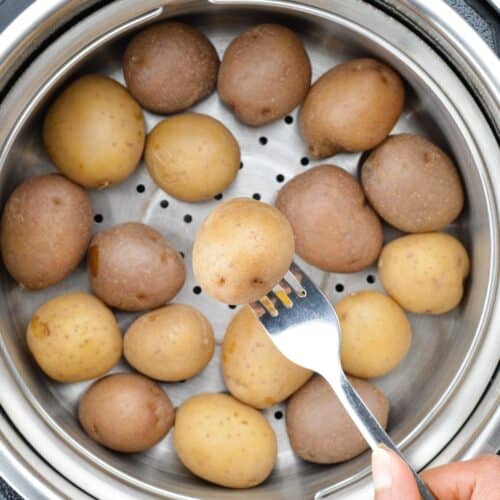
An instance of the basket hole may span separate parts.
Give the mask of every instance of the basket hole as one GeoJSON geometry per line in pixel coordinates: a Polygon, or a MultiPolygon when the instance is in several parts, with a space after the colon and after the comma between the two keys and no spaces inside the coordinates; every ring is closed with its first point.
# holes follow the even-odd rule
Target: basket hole
{"type": "Polygon", "coordinates": [[[231,304],[227,306],[231,309],[234,309],[238,306],[231,304]]]}
{"type": "Polygon", "coordinates": [[[214,196],[215,201],[216,200],[221,200],[223,197],[223,193],[220,193],[214,196]]]}
{"type": "Polygon", "coordinates": [[[344,290],[344,285],[342,284],[338,284],[335,286],[335,290],[339,293],[343,292],[344,290]]]}
{"type": "Polygon", "coordinates": [[[291,125],[292,124],[294,120],[292,116],[288,115],[284,118],[285,123],[289,125],[291,125]]]}
{"type": "Polygon", "coordinates": [[[276,181],[280,183],[282,183],[285,179],[285,178],[282,174],[278,174],[276,177],[276,181]]]}
{"type": "Polygon", "coordinates": [[[283,412],[279,410],[277,411],[275,411],[274,416],[275,419],[280,420],[283,418],[283,412]]]}
{"type": "Polygon", "coordinates": [[[242,169],[244,165],[243,161],[242,163],[241,161],[240,164],[239,168],[242,169]]]}
{"type": "Polygon", "coordinates": [[[186,214],[184,217],[184,222],[187,223],[191,223],[192,221],[192,216],[190,214],[186,214]]]}
{"type": "Polygon", "coordinates": [[[253,199],[258,201],[261,200],[261,195],[258,193],[254,193],[252,196],[253,199]]]}
{"type": "Polygon", "coordinates": [[[179,253],[182,258],[183,258],[184,260],[185,256],[184,252],[180,251],[179,253]]]}
{"type": "Polygon", "coordinates": [[[376,280],[375,276],[370,274],[370,275],[367,276],[366,281],[370,284],[374,284],[376,280]]]}
{"type": "Polygon", "coordinates": [[[193,288],[193,292],[196,296],[197,295],[201,294],[202,290],[200,286],[196,286],[193,288]]]}
{"type": "Polygon", "coordinates": [[[309,165],[309,158],[307,157],[302,157],[300,161],[300,162],[302,166],[306,166],[309,165]]]}
{"type": "Polygon", "coordinates": [[[165,199],[160,201],[160,207],[164,209],[168,207],[169,205],[169,204],[168,200],[165,199]]]}
{"type": "Polygon", "coordinates": [[[259,138],[259,141],[261,145],[265,145],[269,142],[268,141],[267,137],[263,136],[259,138]]]}
{"type": "Polygon", "coordinates": [[[144,185],[142,184],[138,184],[136,187],[136,191],[139,193],[144,193],[146,189],[144,185]]]}
{"type": "Polygon", "coordinates": [[[103,221],[103,215],[98,213],[94,217],[94,221],[97,223],[102,223],[103,221]]]}

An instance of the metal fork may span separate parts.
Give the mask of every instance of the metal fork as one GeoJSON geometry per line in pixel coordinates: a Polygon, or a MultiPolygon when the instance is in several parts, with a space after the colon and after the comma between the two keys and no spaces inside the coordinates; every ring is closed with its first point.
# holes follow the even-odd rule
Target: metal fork
{"type": "Polygon", "coordinates": [[[298,266],[293,263],[282,282],[275,286],[272,291],[257,302],[250,304],[261,323],[278,349],[290,360],[323,376],[334,391],[355,424],[372,449],[384,445],[396,453],[406,462],[413,474],[418,486],[420,493],[424,500],[434,500],[434,497],[427,487],[365,405],[343,372],[340,359],[340,345],[341,331],[337,314],[327,298],[298,266]]]}

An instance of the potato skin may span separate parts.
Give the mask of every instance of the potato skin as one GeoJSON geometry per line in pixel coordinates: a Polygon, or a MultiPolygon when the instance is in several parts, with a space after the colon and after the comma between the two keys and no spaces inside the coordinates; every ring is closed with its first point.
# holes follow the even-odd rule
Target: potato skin
{"type": "Polygon", "coordinates": [[[49,377],[60,382],[71,383],[91,379],[102,375],[111,369],[119,361],[122,351],[122,338],[114,315],[99,299],[87,293],[75,292],[61,295],[47,302],[36,311],[27,326],[27,341],[28,347],[40,367],[49,377]]]}
{"type": "Polygon", "coordinates": [[[382,284],[388,293],[406,310],[414,313],[435,314],[442,314],[456,307],[462,299],[463,293],[463,283],[469,272],[469,258],[463,245],[455,238],[447,234],[438,232],[407,235],[396,239],[384,246],[378,262],[379,276],[382,284]]]}
{"type": "Polygon", "coordinates": [[[179,254],[159,232],[144,224],[135,222],[129,222],[116,225],[95,235],[89,247],[87,265],[91,290],[108,305],[127,311],[137,311],[159,307],[173,298],[183,286],[185,278],[184,264],[179,254]]]}
{"type": "MultiPolygon", "coordinates": [[[[286,418],[287,430],[291,445],[296,454],[306,461],[323,464],[331,464],[345,461],[353,458],[368,449],[368,445],[328,384],[322,377],[316,375],[291,397],[287,406],[286,418]]],[[[383,428],[387,426],[390,405],[388,399],[379,389],[367,382],[360,379],[349,377],[350,382],[383,428]]]]}
{"type": "Polygon", "coordinates": [[[225,53],[220,67],[218,81],[218,92],[223,102],[232,108],[238,119],[247,125],[258,126],[269,123],[287,114],[303,101],[309,89],[311,80],[311,65],[307,54],[301,41],[294,32],[283,26],[272,24],[262,24],[247,30],[232,41],[225,53]]]}
{"type": "Polygon", "coordinates": [[[389,137],[369,155],[361,169],[361,180],[365,193],[371,204],[380,216],[390,224],[402,231],[413,233],[435,231],[442,229],[456,218],[463,208],[464,194],[458,171],[450,158],[439,148],[423,137],[412,134],[397,134],[389,137]]]}
{"type": "Polygon", "coordinates": [[[288,271],[294,252],[294,239],[291,226],[281,212],[265,203],[246,198],[235,198],[219,205],[204,221],[196,236],[193,249],[193,269],[196,279],[205,292],[222,302],[229,304],[245,304],[259,299],[269,291],[288,271]]]}
{"type": "Polygon", "coordinates": [[[182,304],[171,304],[143,315],[133,322],[126,332],[124,339],[124,355],[130,365],[140,372],[156,380],[173,382],[187,379],[201,372],[211,359],[214,351],[215,341],[212,328],[210,324],[203,314],[191,306],[182,304]]]}
{"type": "Polygon", "coordinates": [[[11,276],[24,287],[35,290],[43,289],[62,280],[76,268],[84,256],[91,237],[92,217],[92,207],[88,196],[84,190],[70,181],[59,175],[44,175],[30,178],[16,188],[7,201],[2,215],[1,226],[1,249],[3,261],[11,276]]]}
{"type": "Polygon", "coordinates": [[[242,402],[259,409],[267,408],[286,399],[301,386],[312,376],[312,372],[288,360],[274,345],[250,308],[245,306],[235,314],[227,329],[222,348],[222,366],[225,383],[231,394],[242,402]]]}
{"type": "Polygon", "coordinates": [[[219,59],[214,47],[205,35],[188,25],[177,22],[162,22],[149,27],[136,34],[127,46],[123,60],[123,69],[126,82],[131,94],[146,108],[156,113],[167,114],[184,110],[211,94],[216,87],[219,59]]]}
{"type": "Polygon", "coordinates": [[[103,188],[121,182],[135,170],[142,155],[145,139],[145,125],[141,108],[122,85],[108,77],[100,75],[88,75],[80,78],[72,83],[59,94],[49,108],[43,124],[43,139],[46,150],[52,161],[65,176],[84,187],[93,188],[103,188]]]}
{"type": "Polygon", "coordinates": [[[375,147],[385,139],[399,118],[404,106],[404,88],[402,80],[396,72],[386,65],[374,59],[367,58],[352,60],[336,66],[327,72],[314,83],[305,100],[300,113],[299,124],[302,135],[308,144],[311,156],[315,158],[324,158],[342,151],[354,152],[364,151],[375,147]]]}
{"type": "Polygon", "coordinates": [[[377,258],[380,252],[383,237],[381,224],[377,216],[367,204],[360,186],[352,176],[341,168],[333,165],[322,165],[313,168],[293,178],[279,191],[275,206],[287,217],[291,224],[295,235],[296,252],[309,263],[325,271],[332,272],[356,272],[372,264],[377,258]]]}
{"type": "Polygon", "coordinates": [[[192,473],[212,483],[231,488],[247,488],[255,486],[265,480],[271,472],[276,460],[277,452],[276,438],[273,430],[263,415],[256,410],[239,402],[230,396],[223,394],[213,394],[207,393],[195,396],[187,400],[178,408],[174,430],[174,446],[181,461],[192,473]]]}
{"type": "Polygon", "coordinates": [[[145,160],[150,174],[158,185],[165,191],[180,200],[192,202],[210,199],[225,190],[233,181],[238,173],[240,162],[240,151],[239,146],[231,132],[219,121],[207,115],[193,113],[189,113],[168,118],[159,123],[148,135],[145,152],[145,160]]]}
{"type": "Polygon", "coordinates": [[[357,377],[366,378],[380,377],[388,373],[396,367],[406,355],[410,347],[411,341],[411,328],[404,312],[398,304],[391,298],[377,291],[363,291],[349,295],[336,304],[335,308],[340,321],[342,335],[341,348],[341,356],[342,366],[345,372],[357,377]]]}
{"type": "Polygon", "coordinates": [[[173,424],[175,411],[171,402],[166,393],[154,382],[140,375],[128,373],[120,373],[107,376],[97,381],[89,388],[80,401],[78,412],[78,417],[82,426],[89,436],[102,445],[113,450],[126,453],[143,451],[153,446],[166,435],[173,424]]]}

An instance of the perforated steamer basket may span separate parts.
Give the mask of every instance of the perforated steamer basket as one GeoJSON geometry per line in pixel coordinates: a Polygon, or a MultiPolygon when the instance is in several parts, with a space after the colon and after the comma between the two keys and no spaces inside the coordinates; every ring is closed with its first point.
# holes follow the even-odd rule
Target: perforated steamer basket
{"type": "MultiPolygon", "coordinates": [[[[79,75],[91,72],[105,73],[123,83],[121,56],[131,33],[153,22],[174,16],[206,32],[221,57],[229,42],[247,27],[262,22],[278,22],[292,27],[304,41],[313,65],[313,80],[337,63],[358,56],[375,56],[391,64],[406,80],[407,104],[394,132],[412,131],[427,136],[453,155],[460,169],[467,193],[467,204],[462,217],[447,229],[462,240],[471,254],[472,270],[464,300],[457,310],[438,317],[410,316],[414,334],[412,348],[404,363],[388,376],[374,381],[392,400],[389,430],[416,468],[486,451],[494,451],[499,443],[498,384],[493,375],[500,353],[498,324],[498,217],[500,156],[493,129],[498,126],[498,81],[494,80],[496,58],[477,62],[474,46],[461,59],[453,37],[440,35],[428,11],[412,11],[420,2],[378,2],[385,10],[360,0],[309,0],[305,2],[205,0],[163,2],[159,0],[102,2],[61,0],[37,2],[0,37],[0,88],[4,89],[0,109],[0,193],[2,204],[16,185],[31,176],[54,170],[41,146],[41,119],[49,102],[64,84],[79,75]],[[426,35],[440,40],[446,59],[403,24],[386,13],[386,9],[422,28],[426,35]],[[460,76],[452,69],[450,62],[462,68],[460,76]],[[426,24],[418,17],[427,12],[426,24]]],[[[0,414],[0,469],[32,498],[107,498],[299,499],[317,497],[370,498],[369,454],[336,466],[317,466],[300,461],[290,450],[283,418],[284,404],[265,411],[278,436],[279,454],[274,474],[261,486],[240,492],[219,488],[192,477],[175,458],[170,435],[150,451],[133,455],[115,454],[95,444],[81,430],[74,416],[78,398],[90,383],[63,385],[47,380],[35,366],[26,349],[24,331],[29,318],[39,305],[64,291],[89,289],[83,263],[73,277],[40,293],[24,291],[2,270],[0,309],[0,403],[5,413],[0,414]]],[[[128,220],[142,221],[160,230],[185,256],[188,272],[186,284],[174,301],[189,303],[203,311],[212,322],[220,346],[226,325],[235,311],[199,292],[191,270],[191,247],[196,229],[221,199],[195,204],[182,203],[158,189],[142,164],[130,178],[116,187],[90,192],[95,214],[94,232],[128,220]]],[[[283,182],[321,162],[310,161],[296,125],[297,111],[266,127],[250,128],[239,124],[214,94],[192,109],[219,118],[237,137],[242,150],[242,167],[235,182],[222,194],[223,199],[248,195],[272,203],[283,182]]],[[[375,267],[356,274],[325,274],[302,263],[334,303],[352,291],[380,288],[375,267]]],[[[218,351],[204,373],[184,383],[163,385],[176,406],[192,394],[223,390],[218,351]]],[[[341,154],[320,163],[336,163],[356,176],[361,155],[341,154]]],[[[163,117],[145,111],[148,131],[163,117]]],[[[123,331],[135,317],[130,314],[117,313],[123,331]]],[[[387,241],[398,234],[386,227],[387,241]]],[[[113,372],[129,370],[123,362],[113,372]]]]}

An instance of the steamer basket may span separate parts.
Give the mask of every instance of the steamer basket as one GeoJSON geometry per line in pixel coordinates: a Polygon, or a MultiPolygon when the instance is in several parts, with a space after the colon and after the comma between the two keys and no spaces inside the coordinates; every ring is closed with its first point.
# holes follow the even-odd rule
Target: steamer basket
{"type": "MultiPolygon", "coordinates": [[[[389,432],[419,469],[437,457],[470,416],[492,376],[499,354],[498,334],[492,329],[493,314],[498,316],[498,177],[499,153],[490,126],[466,87],[441,57],[407,28],[370,4],[357,0],[349,2],[312,0],[307,4],[262,0],[251,2],[194,0],[173,2],[116,0],[65,28],[14,82],[0,106],[0,197],[2,205],[17,184],[29,177],[54,170],[41,144],[41,121],[48,104],[61,87],[82,73],[105,73],[124,84],[120,61],[127,41],[136,30],[161,19],[174,17],[201,29],[214,44],[220,56],[236,34],[259,22],[278,22],[293,28],[305,43],[313,68],[313,81],[333,65],[357,56],[376,56],[393,66],[406,80],[407,105],[393,132],[413,132],[426,136],[450,153],[458,164],[467,193],[467,205],[461,217],[447,229],[464,243],[471,255],[472,269],[464,300],[458,309],[437,317],[410,315],[414,336],[412,348],[402,365],[389,375],[374,381],[391,399],[389,432]]],[[[113,453],[92,442],[79,427],[75,414],[78,399],[91,382],[63,386],[44,377],[28,355],[23,331],[36,308],[52,297],[71,290],[89,290],[84,264],[68,279],[42,292],[29,292],[18,287],[2,268],[0,311],[0,402],[10,419],[37,452],[60,473],[88,494],[101,498],[136,498],[150,497],[221,499],[231,498],[286,499],[319,498],[334,493],[340,498],[370,498],[368,453],[336,466],[316,466],[300,461],[290,449],[283,417],[284,404],[264,411],[278,436],[279,458],[273,475],[260,487],[240,492],[222,489],[192,477],[174,456],[171,435],[147,452],[128,456],[113,453]]],[[[188,273],[184,288],[175,300],[198,307],[212,321],[218,344],[213,360],[202,374],[181,384],[163,384],[175,405],[202,391],[225,391],[219,367],[219,347],[234,308],[216,302],[198,289],[191,270],[191,248],[194,236],[203,219],[221,200],[190,204],[173,199],[154,184],[143,163],[131,177],[118,186],[90,193],[95,214],[94,232],[124,221],[142,221],[161,231],[185,257],[188,273]]],[[[237,196],[250,196],[272,204],[282,183],[320,163],[335,163],[357,176],[360,154],[341,154],[321,162],[311,161],[297,127],[297,109],[286,118],[264,127],[250,128],[239,123],[214,94],[191,109],[217,118],[231,130],[241,145],[242,163],[237,179],[222,195],[222,201],[237,196]]],[[[347,294],[360,290],[380,289],[375,267],[356,274],[325,274],[301,262],[334,303],[347,294]]],[[[137,315],[117,313],[123,332],[137,315]]],[[[145,112],[148,131],[164,117],[145,112]]],[[[385,226],[386,242],[399,234],[385,226]]],[[[123,361],[113,372],[130,370],[123,361]]]]}

